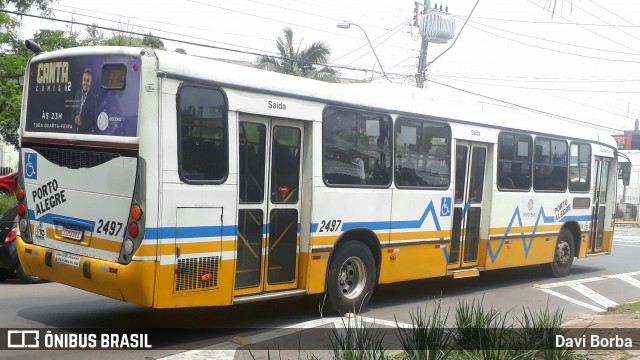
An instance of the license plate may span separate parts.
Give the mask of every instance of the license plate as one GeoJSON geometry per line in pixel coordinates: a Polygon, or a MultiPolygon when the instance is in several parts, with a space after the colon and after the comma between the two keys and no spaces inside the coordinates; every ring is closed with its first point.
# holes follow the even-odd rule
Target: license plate
{"type": "Polygon", "coordinates": [[[81,229],[73,227],[63,226],[62,229],[61,235],[63,237],[75,240],[81,240],[83,236],[83,229],[81,229]]]}
{"type": "Polygon", "coordinates": [[[70,254],[62,252],[56,252],[54,258],[54,262],[57,263],[66,265],[70,266],[79,267],[80,265],[80,261],[81,257],[77,255],[70,254]]]}

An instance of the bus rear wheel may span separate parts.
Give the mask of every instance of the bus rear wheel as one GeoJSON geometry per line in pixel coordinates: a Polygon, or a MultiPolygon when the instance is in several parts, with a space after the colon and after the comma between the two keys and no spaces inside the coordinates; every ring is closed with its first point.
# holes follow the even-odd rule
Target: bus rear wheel
{"type": "Polygon", "coordinates": [[[558,237],[554,253],[554,258],[552,262],[547,264],[543,264],[544,269],[551,277],[563,277],[568,275],[572,266],[573,260],[575,255],[574,252],[574,241],[572,233],[567,229],[562,229],[558,237]]]}
{"type": "Polygon", "coordinates": [[[337,249],[332,258],[329,269],[327,281],[327,291],[329,299],[333,309],[341,315],[350,312],[354,312],[358,311],[368,303],[374,289],[375,283],[375,262],[372,254],[368,247],[362,243],[357,241],[349,241],[337,249]]]}
{"type": "Polygon", "coordinates": [[[21,264],[20,264],[16,270],[17,273],[21,280],[26,283],[31,284],[35,284],[44,282],[46,281],[36,276],[31,275],[27,274],[21,264]]]}

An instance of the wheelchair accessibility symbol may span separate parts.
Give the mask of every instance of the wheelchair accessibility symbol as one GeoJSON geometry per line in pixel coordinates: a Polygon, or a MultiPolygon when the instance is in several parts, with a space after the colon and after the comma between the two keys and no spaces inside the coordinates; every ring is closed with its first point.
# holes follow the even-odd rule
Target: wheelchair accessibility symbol
{"type": "Polygon", "coordinates": [[[37,179],[37,154],[32,153],[28,153],[26,154],[25,165],[25,177],[29,179],[37,179]]]}
{"type": "Polygon", "coordinates": [[[451,199],[450,197],[446,197],[441,199],[441,209],[440,216],[450,216],[451,214],[451,199]]]}

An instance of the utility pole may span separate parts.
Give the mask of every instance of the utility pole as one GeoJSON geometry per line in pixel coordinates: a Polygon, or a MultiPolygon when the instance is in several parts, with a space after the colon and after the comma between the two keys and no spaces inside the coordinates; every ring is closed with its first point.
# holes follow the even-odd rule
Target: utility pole
{"type": "MultiPolygon", "coordinates": [[[[424,88],[424,82],[426,79],[425,73],[426,69],[426,57],[429,40],[421,33],[421,47],[418,62],[418,67],[417,72],[415,76],[417,88],[424,88]]],[[[414,25],[418,26],[420,12],[419,11],[419,4],[420,3],[416,2],[416,11],[414,25]]],[[[424,0],[424,14],[430,7],[430,0],[424,0]]]]}
{"type": "Polygon", "coordinates": [[[421,41],[421,47],[418,62],[418,68],[415,75],[416,83],[416,87],[423,88],[426,80],[425,73],[428,65],[426,56],[429,42],[444,44],[454,37],[455,31],[455,22],[451,19],[447,5],[443,12],[443,4],[437,9],[437,2],[435,7],[431,10],[431,0],[424,0],[424,4],[420,4],[419,2],[415,2],[414,15],[414,21],[413,25],[420,29],[421,41]],[[420,12],[420,6],[424,8],[420,12]]]}

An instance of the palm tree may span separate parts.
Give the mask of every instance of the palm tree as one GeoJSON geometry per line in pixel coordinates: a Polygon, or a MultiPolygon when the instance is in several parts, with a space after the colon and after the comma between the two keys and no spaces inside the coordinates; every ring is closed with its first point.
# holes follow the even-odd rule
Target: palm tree
{"type": "Polygon", "coordinates": [[[293,31],[286,26],[283,30],[284,34],[284,38],[279,36],[275,42],[280,56],[271,56],[263,55],[258,57],[257,62],[259,68],[276,72],[331,82],[337,82],[337,72],[325,65],[328,61],[331,52],[329,47],[326,43],[321,41],[315,42],[305,49],[300,51],[300,44],[294,51],[293,36],[293,31]]]}

